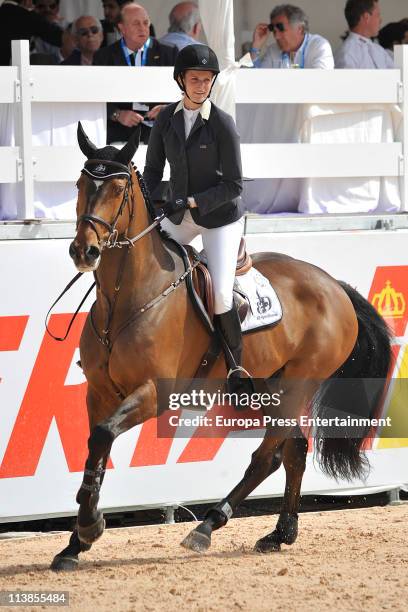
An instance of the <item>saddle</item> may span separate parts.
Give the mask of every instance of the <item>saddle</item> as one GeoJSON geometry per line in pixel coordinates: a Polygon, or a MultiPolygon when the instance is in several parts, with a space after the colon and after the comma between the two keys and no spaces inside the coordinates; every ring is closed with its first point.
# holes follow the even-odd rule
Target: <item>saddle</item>
{"type": "MultiPolygon", "coordinates": [[[[211,322],[213,322],[214,316],[214,292],[211,277],[207,265],[207,259],[206,254],[203,250],[199,253],[190,245],[183,245],[186,250],[191,264],[199,262],[194,269],[192,276],[192,282],[196,300],[199,298],[211,322]]],[[[236,267],[236,276],[244,275],[249,271],[252,266],[252,260],[246,249],[245,239],[242,236],[239,248],[236,267]]],[[[248,309],[248,303],[238,292],[234,291],[234,300],[236,303],[241,321],[245,319],[248,309]]]]}

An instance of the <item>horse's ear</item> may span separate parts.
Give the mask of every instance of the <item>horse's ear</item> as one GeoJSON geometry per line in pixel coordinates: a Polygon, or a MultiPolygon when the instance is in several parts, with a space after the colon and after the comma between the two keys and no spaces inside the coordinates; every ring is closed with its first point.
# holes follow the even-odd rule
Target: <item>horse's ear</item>
{"type": "Polygon", "coordinates": [[[79,120],[77,130],[77,138],[79,146],[82,152],[89,160],[92,156],[97,151],[97,147],[90,141],[85,132],[80,121],[79,120]]]}
{"type": "Polygon", "coordinates": [[[135,154],[139,146],[141,129],[140,123],[137,128],[133,132],[131,136],[126,144],[119,152],[115,159],[115,161],[119,162],[127,166],[130,162],[135,154]]]}

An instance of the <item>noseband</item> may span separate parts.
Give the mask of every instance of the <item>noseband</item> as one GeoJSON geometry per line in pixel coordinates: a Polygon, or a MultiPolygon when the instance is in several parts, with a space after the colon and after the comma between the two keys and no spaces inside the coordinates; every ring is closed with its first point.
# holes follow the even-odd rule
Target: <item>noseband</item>
{"type": "MultiPolygon", "coordinates": [[[[76,227],[77,231],[81,222],[84,221],[89,223],[97,236],[98,244],[101,248],[105,247],[110,248],[117,246],[118,231],[116,227],[117,222],[129,200],[129,187],[133,192],[133,186],[131,178],[131,171],[128,166],[114,161],[94,159],[85,162],[84,167],[81,171],[81,174],[85,174],[94,181],[104,181],[115,178],[127,178],[126,186],[124,191],[123,198],[115,218],[111,224],[99,216],[90,214],[84,214],[78,217],[76,227]],[[97,227],[97,223],[103,226],[110,232],[108,238],[105,243],[100,238],[97,227]]],[[[134,215],[133,208],[130,212],[130,223],[134,215]]]]}

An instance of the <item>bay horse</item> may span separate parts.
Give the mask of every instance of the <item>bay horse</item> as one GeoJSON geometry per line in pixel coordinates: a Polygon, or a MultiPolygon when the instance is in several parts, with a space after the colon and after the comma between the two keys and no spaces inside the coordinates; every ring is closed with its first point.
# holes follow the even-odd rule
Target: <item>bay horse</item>
{"type": "MultiPolygon", "coordinates": [[[[141,177],[131,161],[137,148],[136,138],[132,138],[120,151],[111,145],[97,150],[78,124],[78,143],[87,160],[78,181],[77,228],[68,252],[79,272],[93,272],[96,283],[96,300],[86,320],[80,342],[80,361],[88,383],[87,399],[90,433],[83,481],[76,497],[79,507],[77,522],[67,547],[54,557],[51,567],[55,570],[72,570],[78,566],[79,553],[88,550],[103,533],[105,522],[98,506],[99,494],[112,444],[119,435],[159,414],[156,383],[160,379],[192,379],[210,343],[210,336],[193,306],[184,282],[187,271],[177,248],[153,221],[156,214],[141,177]]],[[[336,280],[314,265],[278,253],[258,253],[252,257],[255,267],[270,280],[280,299],[284,314],[280,324],[244,336],[243,367],[255,377],[262,379],[277,378],[300,416],[308,406],[316,414],[324,414],[324,410],[357,410],[362,391],[351,384],[346,394],[339,393],[336,381],[347,378],[379,380],[376,398],[368,416],[372,416],[382,400],[391,363],[391,339],[388,327],[372,305],[353,288],[336,280]]],[[[275,529],[256,542],[255,549],[260,552],[279,551],[282,543],[293,544],[298,534],[298,510],[302,478],[309,444],[299,428],[292,437],[271,435],[268,429],[259,447],[254,453],[243,478],[224,499],[208,512],[203,522],[190,533],[182,543],[186,548],[201,552],[209,548],[213,531],[225,525],[235,509],[259,484],[283,464],[286,472],[286,485],[281,511],[275,529]]],[[[350,479],[364,476],[368,464],[362,449],[368,431],[359,437],[331,438],[317,437],[315,451],[321,467],[330,477],[350,479]]],[[[210,372],[210,377],[226,379],[224,359],[218,359],[210,372]]]]}

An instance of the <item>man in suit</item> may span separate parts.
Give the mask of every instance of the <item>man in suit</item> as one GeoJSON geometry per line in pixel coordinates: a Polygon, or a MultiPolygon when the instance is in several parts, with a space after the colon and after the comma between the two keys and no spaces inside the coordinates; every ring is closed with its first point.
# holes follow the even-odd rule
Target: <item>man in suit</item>
{"type": "Polygon", "coordinates": [[[11,57],[11,40],[29,39],[33,36],[38,36],[55,46],[61,47],[65,39],[63,31],[59,26],[46,20],[43,16],[34,11],[27,10],[33,6],[31,0],[5,0],[0,7],[0,65],[10,65],[11,57]]]}
{"type": "MultiPolygon", "coordinates": [[[[102,0],[102,2],[105,18],[101,22],[103,29],[104,37],[102,46],[107,46],[121,39],[121,35],[117,27],[120,15],[121,9],[125,4],[133,2],[135,0],[102,0]]],[[[150,24],[150,36],[155,36],[155,32],[153,24],[150,24]]]]}
{"type": "Polygon", "coordinates": [[[74,21],[71,32],[75,42],[75,50],[60,64],[67,65],[92,65],[95,52],[100,48],[103,38],[102,26],[99,20],[92,16],[83,15],[74,21]]]}
{"type": "MultiPolygon", "coordinates": [[[[102,48],[95,54],[93,64],[101,66],[133,66],[137,68],[145,66],[173,66],[178,52],[176,47],[162,44],[149,35],[150,19],[148,14],[144,7],[135,3],[130,3],[122,6],[118,27],[122,35],[120,40],[107,47],[102,48]]],[[[154,120],[162,108],[160,104],[146,104],[139,102],[132,103],[108,103],[107,144],[116,141],[127,141],[135,128],[146,119],[150,121],[154,120]]],[[[148,141],[150,129],[143,123],[141,137],[144,142],[148,141]]]]}

